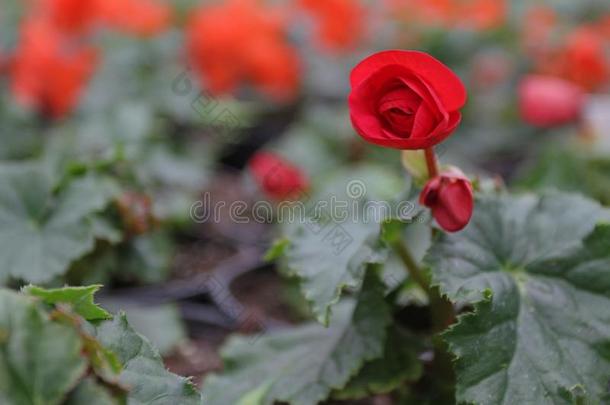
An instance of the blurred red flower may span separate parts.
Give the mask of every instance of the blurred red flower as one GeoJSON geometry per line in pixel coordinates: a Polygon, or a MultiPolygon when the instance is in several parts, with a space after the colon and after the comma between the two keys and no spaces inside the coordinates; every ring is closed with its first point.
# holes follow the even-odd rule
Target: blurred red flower
{"type": "Polygon", "coordinates": [[[350,48],[356,45],[363,35],[364,28],[366,27],[364,19],[366,18],[364,6],[357,0],[299,0],[299,5],[311,14],[315,19],[318,41],[327,49],[336,51],[350,48]]]}
{"type": "Polygon", "coordinates": [[[200,80],[212,93],[219,94],[232,92],[243,84],[249,84],[266,94],[278,100],[292,99],[296,94],[299,83],[298,57],[296,51],[288,42],[286,36],[286,28],[287,18],[277,10],[265,7],[254,0],[229,0],[224,3],[199,9],[193,16],[187,28],[186,37],[188,55],[200,80]]]}
{"type": "Polygon", "coordinates": [[[37,17],[44,16],[59,30],[67,34],[82,34],[87,32],[98,21],[100,0],[39,0],[36,6],[37,17]]]}
{"type": "Polygon", "coordinates": [[[150,35],[160,32],[168,26],[171,18],[171,10],[168,5],[157,0],[37,0],[34,11],[37,18],[45,18],[60,31],[65,34],[78,35],[85,34],[97,24],[139,35],[150,35]]]}
{"type": "Polygon", "coordinates": [[[255,180],[268,197],[279,201],[296,199],[300,197],[302,193],[309,188],[309,181],[305,174],[298,168],[281,157],[271,152],[259,152],[249,161],[249,169],[255,180]]]}
{"type": "Polygon", "coordinates": [[[468,1],[458,1],[454,2],[455,7],[454,16],[454,25],[468,27],[478,30],[487,30],[496,28],[504,24],[507,13],[507,4],[505,0],[472,0],[468,1]]]}
{"type": "Polygon", "coordinates": [[[152,0],[102,0],[100,6],[100,10],[103,21],[110,27],[130,33],[145,36],[153,35],[163,31],[168,27],[172,16],[171,9],[167,4],[152,0]]]}
{"type": "Polygon", "coordinates": [[[462,28],[478,30],[486,30],[496,28],[505,22],[507,11],[506,0],[387,0],[391,12],[396,14],[399,18],[428,25],[439,25],[446,28],[462,28]]]}
{"type": "Polygon", "coordinates": [[[560,56],[559,62],[561,69],[561,75],[567,79],[583,86],[585,89],[592,90],[604,84],[608,81],[608,76],[610,68],[607,54],[605,41],[594,29],[587,27],[583,27],[576,30],[569,35],[566,41],[566,46],[560,56]]]}
{"type": "Polygon", "coordinates": [[[73,109],[77,102],[83,87],[89,78],[95,66],[97,58],[95,49],[89,47],[66,43],[61,36],[48,22],[38,19],[32,19],[24,21],[21,32],[21,39],[13,57],[10,72],[12,80],[11,89],[17,100],[26,105],[36,108],[45,115],[58,119],[63,117],[73,109]]]}
{"type": "Polygon", "coordinates": [[[429,180],[420,194],[420,204],[430,208],[433,216],[438,224],[447,232],[455,232],[464,228],[469,222],[472,216],[474,206],[473,195],[473,188],[468,178],[460,171],[454,168],[439,175],[429,180]]]}
{"type": "Polygon", "coordinates": [[[466,102],[466,91],[459,77],[446,66],[431,56],[423,52],[391,50],[377,53],[365,59],[352,70],[350,78],[352,90],[349,96],[350,117],[355,130],[367,141],[382,146],[400,149],[424,149],[438,144],[450,135],[456,128],[461,120],[460,110],[466,102]]]}
{"type": "Polygon", "coordinates": [[[540,127],[550,127],[562,125],[576,120],[581,114],[585,99],[585,95],[582,89],[576,85],[572,83],[562,79],[554,77],[537,75],[528,75],[521,82],[519,86],[519,104],[521,115],[524,121],[532,125],[540,127]]]}
{"type": "MultiPolygon", "coordinates": [[[[550,40],[544,42],[541,38],[531,37],[531,41],[538,40],[537,45],[528,48],[534,58],[537,72],[543,74],[557,76],[573,82],[590,91],[595,91],[607,85],[610,78],[610,59],[607,50],[609,42],[603,18],[599,23],[586,24],[578,27],[562,37],[559,45],[552,44],[550,40]]],[[[546,37],[551,37],[552,33],[546,33],[546,37]]]]}

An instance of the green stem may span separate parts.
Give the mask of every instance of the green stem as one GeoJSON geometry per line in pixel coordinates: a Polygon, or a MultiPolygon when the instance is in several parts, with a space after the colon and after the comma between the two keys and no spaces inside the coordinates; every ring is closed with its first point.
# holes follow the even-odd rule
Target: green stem
{"type": "Polygon", "coordinates": [[[402,261],[410,277],[429,295],[430,293],[430,289],[429,282],[417,264],[410,251],[404,244],[399,241],[394,243],[394,249],[402,261]]]}
{"type": "Polygon", "coordinates": [[[402,261],[409,275],[426,293],[429,299],[432,316],[433,327],[435,331],[441,331],[445,329],[455,321],[455,314],[453,306],[446,298],[442,297],[437,287],[431,287],[429,279],[420,268],[416,262],[407,246],[400,241],[396,241],[393,245],[395,251],[402,261]]]}
{"type": "Polygon", "coordinates": [[[438,333],[442,332],[450,325],[455,322],[455,313],[453,305],[440,294],[438,287],[431,287],[428,277],[425,275],[417,264],[408,248],[401,241],[397,241],[393,245],[395,251],[401,259],[409,275],[428,294],[431,316],[433,336],[432,341],[434,349],[434,361],[432,365],[433,373],[435,375],[434,382],[439,398],[443,398],[447,400],[454,397],[455,378],[451,355],[446,344],[438,333]]]}
{"type": "Polygon", "coordinates": [[[444,331],[445,329],[455,322],[455,311],[452,303],[440,294],[437,286],[431,289],[430,300],[430,305],[432,313],[433,327],[438,332],[444,331]]]}

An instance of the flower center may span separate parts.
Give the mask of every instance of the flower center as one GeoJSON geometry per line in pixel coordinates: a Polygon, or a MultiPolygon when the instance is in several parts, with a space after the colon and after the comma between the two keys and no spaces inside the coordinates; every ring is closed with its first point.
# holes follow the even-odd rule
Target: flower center
{"type": "Polygon", "coordinates": [[[378,110],[379,114],[383,117],[388,130],[400,135],[404,135],[406,137],[410,136],[413,126],[415,114],[421,102],[421,98],[408,88],[403,87],[391,91],[385,94],[381,99],[379,103],[378,110]]]}

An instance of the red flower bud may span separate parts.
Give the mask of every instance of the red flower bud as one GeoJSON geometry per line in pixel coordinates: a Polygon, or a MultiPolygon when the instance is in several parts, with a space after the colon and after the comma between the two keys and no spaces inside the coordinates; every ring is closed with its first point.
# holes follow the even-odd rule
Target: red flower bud
{"type": "Polygon", "coordinates": [[[519,99],[520,109],[523,120],[532,125],[540,127],[550,127],[557,126],[574,121],[579,117],[582,110],[585,99],[584,91],[579,87],[565,80],[549,76],[535,75],[529,75],[521,81],[519,88],[519,99]]]}
{"type": "Polygon", "coordinates": [[[433,216],[439,225],[447,232],[455,232],[464,228],[469,222],[472,216],[474,203],[473,202],[473,188],[468,178],[456,168],[452,170],[445,172],[429,180],[420,194],[420,204],[424,205],[430,208],[433,216]]]}
{"type": "Polygon", "coordinates": [[[250,171],[255,180],[266,195],[275,200],[288,200],[298,198],[302,192],[309,188],[309,181],[305,174],[297,167],[275,154],[267,152],[258,152],[251,160],[249,164],[250,171]]]}

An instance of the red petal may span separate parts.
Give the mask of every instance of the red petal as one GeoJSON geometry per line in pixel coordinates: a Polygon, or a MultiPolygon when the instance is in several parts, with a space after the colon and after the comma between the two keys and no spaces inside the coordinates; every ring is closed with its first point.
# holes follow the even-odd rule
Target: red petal
{"type": "Polygon", "coordinates": [[[465,180],[448,180],[450,182],[441,187],[438,193],[438,198],[437,202],[432,209],[432,215],[443,229],[449,232],[455,232],[464,228],[469,222],[472,216],[474,203],[473,202],[473,194],[472,187],[469,181],[465,180]]]}
{"type": "Polygon", "coordinates": [[[430,208],[433,207],[436,202],[438,197],[438,193],[442,180],[440,175],[429,180],[425,185],[423,189],[420,194],[419,200],[420,204],[430,208]]]}
{"type": "Polygon", "coordinates": [[[365,140],[373,142],[373,138],[380,138],[384,137],[380,121],[377,112],[371,102],[368,91],[365,85],[363,85],[353,90],[348,99],[350,110],[350,115],[353,125],[356,130],[365,140]]]}
{"type": "Polygon", "coordinates": [[[350,78],[352,87],[356,87],[373,74],[383,67],[390,65],[399,65],[407,68],[423,80],[434,90],[445,107],[449,111],[454,111],[459,109],[466,103],[466,90],[459,77],[446,66],[436,59],[425,53],[417,51],[389,50],[374,54],[365,59],[361,62],[352,70],[350,78]]]}
{"type": "MultiPolygon", "coordinates": [[[[461,113],[457,112],[451,113],[451,114],[447,123],[441,122],[428,137],[422,138],[417,138],[411,137],[407,139],[392,140],[388,140],[385,144],[379,143],[378,144],[404,150],[424,149],[438,144],[448,137],[455,129],[459,124],[461,120],[461,113]]],[[[374,139],[370,139],[371,142],[376,143],[374,139]]]]}
{"type": "Polygon", "coordinates": [[[424,138],[428,137],[433,130],[438,124],[434,112],[429,108],[427,104],[421,104],[415,116],[413,125],[411,133],[411,138],[424,138]]]}

